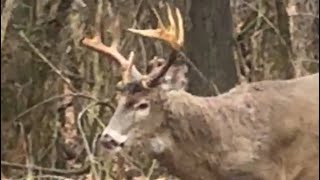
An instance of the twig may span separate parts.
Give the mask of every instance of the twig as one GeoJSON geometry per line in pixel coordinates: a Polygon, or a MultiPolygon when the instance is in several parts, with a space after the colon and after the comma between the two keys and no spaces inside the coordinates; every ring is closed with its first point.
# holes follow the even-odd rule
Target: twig
{"type": "Polygon", "coordinates": [[[98,0],[97,3],[97,8],[95,18],[95,30],[96,32],[94,33],[101,33],[102,31],[101,32],[102,28],[102,24],[101,21],[103,13],[103,2],[102,0],[98,0]]]}
{"type": "Polygon", "coordinates": [[[119,154],[118,153],[117,164],[118,168],[117,175],[116,174],[117,179],[123,179],[123,178],[125,175],[125,170],[124,166],[125,162],[125,158],[119,154]]]}
{"type": "Polygon", "coordinates": [[[242,52],[241,54],[241,50],[238,42],[235,42],[235,53],[238,57],[238,61],[235,57],[234,59],[238,78],[238,82],[241,84],[247,82],[247,78],[246,80],[247,75],[246,71],[244,71],[244,75],[241,74],[241,65],[243,68],[247,68],[245,67],[244,66],[244,58],[242,52]]]}
{"type": "Polygon", "coordinates": [[[309,17],[307,16],[317,19],[319,19],[319,16],[315,15],[311,13],[295,13],[297,14],[292,14],[288,16],[306,16],[309,17]]]}
{"type": "Polygon", "coordinates": [[[44,152],[42,157],[45,157],[47,153],[48,152],[51,150],[50,156],[51,160],[51,166],[53,169],[56,165],[57,158],[56,158],[58,154],[57,151],[57,149],[53,148],[57,144],[59,136],[59,127],[61,127],[59,121],[59,114],[61,113],[57,113],[55,116],[54,121],[54,126],[52,138],[51,142],[48,148],[47,147],[47,152],[46,151],[44,152]]]}
{"type": "Polygon", "coordinates": [[[103,105],[105,105],[111,109],[113,112],[115,108],[110,104],[108,100],[107,100],[103,102],[100,101],[94,97],[81,93],[69,93],[71,94],[66,94],[54,96],[47,99],[34,105],[18,115],[13,121],[16,122],[16,121],[32,111],[43,105],[53,101],[56,100],[64,98],[68,96],[80,97],[96,101],[97,102],[106,103],[103,105]]]}
{"type": "Polygon", "coordinates": [[[82,117],[87,110],[99,104],[100,103],[95,102],[90,104],[81,111],[78,116],[77,121],[78,126],[79,130],[84,142],[85,149],[87,153],[88,157],[92,167],[93,172],[95,177],[98,177],[98,172],[94,165],[95,163],[96,165],[95,159],[94,161],[94,156],[91,152],[90,148],[89,143],[86,138],[86,136],[84,132],[82,127],[81,122],[82,117]]]}
{"type": "Polygon", "coordinates": [[[145,175],[145,174],[142,169],[143,169],[142,166],[143,168],[143,164],[139,163],[141,162],[136,161],[129,155],[124,151],[122,151],[121,150],[120,155],[124,157],[131,166],[132,167],[139,171],[139,173],[141,173],[144,177],[145,175]]]}
{"type": "MultiPolygon", "coordinates": [[[[280,42],[286,47],[288,47],[288,45],[287,43],[281,34],[279,29],[273,24],[269,18],[264,15],[264,13],[263,13],[258,9],[253,6],[247,2],[243,0],[241,1],[251,9],[254,11],[258,12],[259,16],[259,17],[263,18],[268,25],[272,28],[280,39],[280,42]]],[[[292,56],[291,53],[290,49],[288,48],[287,48],[288,50],[288,54],[289,52],[291,57],[292,56]]]]}
{"type": "Polygon", "coordinates": [[[67,70],[66,70],[62,72],[62,74],[71,79],[73,79],[77,81],[82,81],[89,84],[94,84],[95,82],[94,80],[86,77],[84,77],[80,75],[67,70]]]}
{"type": "Polygon", "coordinates": [[[319,60],[313,59],[315,60],[311,59],[302,59],[300,60],[295,60],[298,62],[305,62],[314,63],[318,63],[319,65],[319,60]]]}
{"type": "MultiPolygon", "coordinates": [[[[138,4],[135,12],[134,13],[133,18],[134,16],[133,20],[134,19],[133,23],[130,28],[136,28],[138,24],[138,19],[137,17],[141,9],[141,7],[143,3],[144,0],[140,0],[138,4]]],[[[130,36],[129,35],[129,38],[123,40],[120,44],[119,48],[120,50],[124,48],[126,44],[128,44],[130,41],[131,40],[130,36]]],[[[132,37],[133,37],[135,36],[131,36],[132,37]]],[[[141,38],[140,36],[139,39],[141,38]]]]}
{"type": "MultiPolygon", "coordinates": [[[[38,176],[33,176],[34,179],[48,179],[63,180],[72,180],[63,176],[53,175],[36,175],[38,176]]],[[[12,179],[10,180],[26,180],[25,176],[24,178],[12,179]]]]}
{"type": "Polygon", "coordinates": [[[143,38],[139,37],[138,40],[139,43],[141,48],[141,53],[143,61],[143,67],[144,65],[143,71],[144,75],[147,71],[147,69],[148,63],[146,50],[142,39],[143,38]]]}
{"type": "Polygon", "coordinates": [[[138,3],[136,10],[133,17],[134,17],[134,22],[135,22],[136,22],[136,23],[133,23],[135,24],[130,28],[135,28],[136,24],[137,25],[137,21],[137,17],[141,9],[142,5],[144,1],[145,0],[140,0],[138,3]]]}
{"type": "Polygon", "coordinates": [[[19,31],[19,35],[30,47],[41,59],[42,60],[59,76],[70,88],[74,93],[76,91],[72,84],[71,84],[69,79],[63,75],[62,71],[60,70],[53,64],[41,53],[39,49],[35,47],[33,43],[31,42],[29,38],[27,38],[27,37],[23,31],[19,31]]]}
{"type": "Polygon", "coordinates": [[[96,134],[95,135],[95,136],[92,142],[92,144],[91,148],[93,153],[96,154],[97,152],[97,146],[100,136],[100,134],[98,133],[96,134]]]}
{"type": "MultiPolygon", "coordinates": [[[[27,159],[26,163],[31,166],[34,164],[34,159],[32,155],[32,140],[31,135],[30,133],[26,134],[23,130],[24,134],[26,141],[25,139],[26,151],[26,156],[27,154],[26,161],[27,159]]],[[[30,169],[29,167],[27,172],[28,172],[27,176],[29,177],[33,177],[33,173],[31,167],[30,169]]],[[[21,125],[23,124],[21,123],[20,123],[21,125]]]]}
{"type": "Polygon", "coordinates": [[[13,163],[5,161],[1,161],[1,166],[5,166],[16,169],[27,169],[29,168],[33,170],[38,172],[40,171],[46,174],[62,175],[67,176],[76,175],[80,175],[88,173],[90,169],[90,165],[89,164],[85,164],[84,167],[77,169],[73,169],[69,170],[59,169],[47,168],[34,165],[26,165],[15,163],[13,163]]]}
{"type": "Polygon", "coordinates": [[[5,5],[2,11],[1,16],[1,51],[2,49],[4,40],[6,33],[8,23],[10,19],[13,8],[14,8],[15,0],[6,0],[5,5]]]}
{"type": "Polygon", "coordinates": [[[152,164],[149,170],[147,175],[147,179],[149,179],[150,180],[150,179],[152,175],[156,164],[156,160],[154,158],[152,161],[152,164]]]}
{"type": "Polygon", "coordinates": [[[260,17],[257,17],[255,18],[251,21],[247,23],[245,27],[239,32],[234,35],[234,40],[236,41],[240,39],[242,37],[246,35],[244,34],[246,34],[253,28],[260,17]]]}

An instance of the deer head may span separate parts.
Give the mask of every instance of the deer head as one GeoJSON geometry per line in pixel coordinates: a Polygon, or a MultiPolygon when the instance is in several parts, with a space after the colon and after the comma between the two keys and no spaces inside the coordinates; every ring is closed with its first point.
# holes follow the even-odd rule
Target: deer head
{"type": "Polygon", "coordinates": [[[159,128],[165,117],[162,108],[163,98],[167,92],[173,89],[181,89],[185,88],[186,82],[185,78],[183,77],[187,70],[185,65],[173,65],[176,59],[177,55],[183,44],[184,40],[183,21],[179,10],[175,8],[176,21],[169,6],[167,6],[169,26],[164,26],[159,16],[156,13],[159,24],[157,29],[140,30],[134,29],[127,29],[131,32],[144,36],[159,39],[168,43],[173,49],[172,53],[167,61],[157,58],[150,62],[151,70],[148,75],[142,75],[133,64],[133,52],[127,59],[117,51],[117,43],[119,38],[114,40],[110,46],[105,45],[101,42],[100,35],[93,38],[83,38],[82,44],[92,49],[107,55],[111,55],[118,63],[122,68],[122,82],[118,84],[119,93],[117,97],[118,105],[109,123],[102,133],[101,138],[101,143],[109,150],[120,150],[123,145],[129,145],[133,140],[142,136],[150,135],[159,128]]]}

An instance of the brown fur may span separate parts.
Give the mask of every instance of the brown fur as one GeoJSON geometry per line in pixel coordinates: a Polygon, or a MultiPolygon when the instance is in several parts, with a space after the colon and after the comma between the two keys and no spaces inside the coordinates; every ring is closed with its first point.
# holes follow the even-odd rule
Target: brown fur
{"type": "Polygon", "coordinates": [[[257,179],[266,180],[295,180],[304,179],[313,180],[318,179],[319,137],[319,73],[297,79],[284,81],[266,81],[238,86],[229,92],[216,97],[196,97],[184,91],[172,91],[162,94],[163,109],[165,113],[166,119],[155,133],[157,137],[168,145],[165,150],[152,154],[172,173],[185,180],[215,180],[234,179],[253,180],[257,179]]]}

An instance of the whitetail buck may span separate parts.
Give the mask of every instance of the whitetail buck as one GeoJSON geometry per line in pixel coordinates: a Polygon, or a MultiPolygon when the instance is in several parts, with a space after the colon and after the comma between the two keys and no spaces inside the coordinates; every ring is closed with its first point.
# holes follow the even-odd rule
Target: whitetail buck
{"type": "Polygon", "coordinates": [[[170,27],[164,26],[158,17],[160,26],[158,29],[142,30],[129,29],[129,31],[148,37],[157,38],[169,43],[174,48],[167,62],[147,75],[142,75],[133,64],[133,56],[127,59],[118,52],[115,43],[110,46],[104,45],[99,37],[83,39],[82,43],[86,46],[107,55],[111,55],[121,66],[123,71],[123,79],[117,108],[108,125],[104,130],[101,136],[101,144],[110,151],[115,151],[127,146],[142,138],[153,156],[173,174],[184,180],[215,180],[235,179],[250,180],[318,180],[319,134],[319,73],[290,80],[283,80],[265,81],[240,85],[228,92],[215,97],[203,97],[195,96],[181,89],[184,86],[175,86],[175,81],[166,82],[172,85],[163,89],[161,80],[175,60],[184,42],[183,22],[179,10],[175,9],[175,18],[168,6],[170,27]]]}

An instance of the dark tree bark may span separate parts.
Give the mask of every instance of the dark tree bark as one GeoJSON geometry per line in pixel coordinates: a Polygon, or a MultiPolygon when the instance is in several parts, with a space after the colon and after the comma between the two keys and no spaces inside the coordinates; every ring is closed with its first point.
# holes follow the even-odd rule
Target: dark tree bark
{"type": "MultiPolygon", "coordinates": [[[[198,0],[192,2],[191,8],[189,13],[192,25],[191,31],[186,32],[187,49],[188,55],[190,58],[203,74],[207,77],[211,84],[215,83],[220,91],[223,92],[233,87],[237,81],[236,70],[233,56],[232,45],[232,21],[229,0],[198,0]]],[[[204,95],[209,95],[214,93],[209,84],[202,81],[199,76],[195,71],[191,70],[190,81],[190,91],[195,94],[204,95]]]]}

